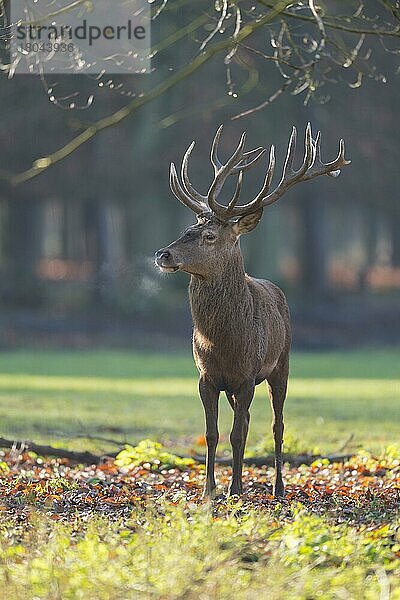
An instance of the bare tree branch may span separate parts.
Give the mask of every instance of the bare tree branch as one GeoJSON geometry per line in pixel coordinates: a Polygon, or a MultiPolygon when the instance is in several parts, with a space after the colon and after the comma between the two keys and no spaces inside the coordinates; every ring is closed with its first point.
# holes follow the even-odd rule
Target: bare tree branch
{"type": "MultiPolygon", "coordinates": [[[[205,10],[153,47],[151,56],[155,56],[179,41],[196,33],[199,52],[193,59],[157,85],[112,114],[91,123],[79,123],[79,134],[53,152],[35,161],[30,168],[16,174],[0,172],[0,178],[14,185],[27,182],[71,154],[103,130],[118,125],[134,114],[142,107],[190,77],[218,54],[224,55],[228,95],[235,98],[240,94],[245,95],[246,86],[236,83],[235,78],[238,68],[247,69],[251,75],[248,87],[261,80],[262,69],[258,70],[251,64],[246,64],[246,52],[255,55],[247,61],[252,64],[258,58],[271,62],[275,65],[284,81],[275,91],[268,90],[268,97],[257,105],[235,114],[232,119],[238,119],[263,109],[276,100],[285,92],[299,96],[306,105],[311,97],[322,102],[324,98],[319,92],[324,85],[343,81],[352,88],[360,87],[364,77],[371,77],[378,81],[386,81],[371,60],[373,44],[361,56],[361,50],[368,36],[377,38],[385,52],[395,55],[400,53],[395,42],[386,46],[385,41],[400,39],[400,10],[386,0],[379,0],[380,13],[371,18],[366,15],[361,0],[355,10],[353,2],[348,14],[327,14],[329,5],[313,0],[302,2],[260,0],[250,7],[242,0],[220,0],[215,4],[205,2],[205,10]],[[273,54],[243,43],[254,33],[263,28],[270,33],[273,54]],[[206,37],[198,31],[208,25],[206,37]],[[224,35],[222,41],[216,42],[218,32],[224,35]],[[212,8],[211,15],[206,11],[212,8]]],[[[50,101],[64,109],[87,109],[94,96],[90,94],[87,101],[78,104],[73,94],[67,93],[50,101]]],[[[187,4],[187,0],[178,0],[174,4],[162,0],[154,15],[175,10],[187,4]]],[[[103,85],[126,97],[134,96],[133,90],[126,92],[111,79],[103,85]]],[[[71,0],[69,5],[50,14],[57,15],[84,3],[84,0],[71,0]]],[[[211,101],[206,110],[225,106],[229,102],[225,98],[211,101]]],[[[162,119],[162,127],[175,122],[180,117],[175,113],[162,119]]],[[[44,77],[42,82],[48,96],[52,99],[44,77]]],[[[182,115],[193,113],[194,107],[182,111],[182,115]]]]}
{"type": "Polygon", "coordinates": [[[284,93],[293,82],[297,76],[301,72],[298,68],[293,74],[293,77],[286,80],[283,85],[279,88],[271,95],[264,101],[258,105],[254,107],[241,112],[231,117],[231,120],[236,120],[248,116],[253,113],[258,112],[262,110],[277,99],[280,95],[284,93]]]}
{"type": "MultiPolygon", "coordinates": [[[[329,28],[345,32],[375,36],[396,37],[400,37],[400,25],[395,27],[391,30],[381,29],[370,29],[355,27],[353,27],[339,23],[327,18],[326,17],[323,21],[325,28],[329,28]]],[[[281,11],[281,16],[306,22],[315,23],[314,18],[304,15],[292,12],[288,10],[281,11]]],[[[262,0],[257,0],[258,3],[268,8],[272,8],[273,3],[262,0]]]]}
{"type": "Polygon", "coordinates": [[[21,25],[36,25],[60,15],[68,12],[81,5],[81,6],[86,4],[87,0],[75,0],[66,6],[62,7],[56,11],[50,12],[44,15],[39,19],[35,20],[23,21],[20,22],[21,25]]]}
{"type": "Polygon", "coordinates": [[[50,167],[67,157],[101,131],[119,124],[147,103],[161,95],[191,75],[216,55],[238,44],[249,37],[256,31],[268,23],[272,23],[281,12],[290,4],[290,0],[279,0],[268,13],[258,20],[248,23],[243,27],[234,40],[228,38],[210,47],[195,58],[176,73],[142,96],[134,99],[131,103],[112,114],[91,124],[81,133],[61,148],[48,156],[36,160],[31,168],[16,175],[9,175],[5,178],[14,186],[30,180],[43,172],[50,167]]]}

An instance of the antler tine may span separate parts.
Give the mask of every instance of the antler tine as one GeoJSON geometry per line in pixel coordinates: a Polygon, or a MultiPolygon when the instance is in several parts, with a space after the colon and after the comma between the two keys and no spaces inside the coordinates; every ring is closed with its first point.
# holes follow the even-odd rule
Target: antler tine
{"type": "Polygon", "coordinates": [[[318,131],[316,137],[315,142],[314,140],[315,150],[316,160],[319,162],[321,162],[321,151],[320,147],[321,137],[321,133],[322,132],[318,131]]]}
{"type": "Polygon", "coordinates": [[[296,173],[297,177],[302,177],[313,164],[314,164],[316,155],[315,150],[315,146],[314,142],[312,138],[311,125],[309,121],[306,126],[305,137],[305,151],[303,163],[299,169],[296,173]]]}
{"type": "Polygon", "coordinates": [[[214,166],[215,172],[215,178],[209,189],[208,196],[208,204],[210,208],[216,215],[225,220],[233,217],[243,215],[255,211],[261,203],[271,184],[275,163],[274,147],[271,149],[268,169],[262,189],[255,199],[251,202],[243,206],[235,207],[239,198],[242,185],[243,173],[252,166],[265,154],[266,150],[261,147],[251,150],[245,153],[243,151],[245,140],[245,133],[242,134],[240,141],[234,153],[224,166],[217,157],[217,149],[220,138],[222,127],[220,127],[215,135],[212,146],[211,155],[211,160],[214,166]],[[221,190],[228,176],[235,173],[239,173],[235,192],[227,207],[217,203],[217,197],[221,190]]]}
{"type": "Polygon", "coordinates": [[[175,196],[179,200],[185,205],[192,210],[197,214],[203,212],[208,209],[207,205],[201,203],[196,200],[189,195],[183,188],[180,183],[176,170],[175,164],[171,162],[170,167],[170,187],[175,196]]]}
{"type": "Polygon", "coordinates": [[[340,139],[339,144],[339,149],[337,157],[333,161],[326,163],[322,163],[320,152],[320,136],[317,135],[317,137],[314,143],[317,151],[317,158],[315,162],[306,174],[305,180],[308,180],[318,176],[325,174],[332,177],[336,177],[340,175],[341,168],[351,163],[351,160],[345,160],[345,144],[343,139],[340,139]]]}
{"type": "Polygon", "coordinates": [[[192,185],[188,176],[188,161],[194,146],[195,142],[191,143],[183,157],[181,169],[182,184],[179,179],[173,162],[170,168],[170,187],[175,196],[184,204],[198,214],[207,211],[211,211],[223,221],[239,216],[252,213],[275,202],[291,187],[297,183],[311,179],[321,175],[338,176],[341,168],[352,162],[345,159],[345,146],[343,138],[339,143],[339,151],[337,157],[331,162],[323,163],[321,159],[320,143],[321,135],[319,130],[314,141],[312,134],[311,124],[308,123],[305,131],[304,156],[302,164],[297,171],[293,166],[296,147],[297,129],[293,126],[288,145],[281,178],[277,186],[273,191],[269,192],[275,170],[275,148],[271,145],[268,168],[262,188],[253,201],[241,206],[236,206],[241,192],[244,171],[248,169],[264,155],[265,149],[259,148],[243,153],[246,134],[243,133],[236,149],[229,159],[225,164],[221,163],[217,154],[217,150],[222,130],[222,124],[218,129],[213,140],[211,150],[211,161],[214,167],[214,178],[206,197],[199,193],[192,185]],[[217,198],[228,176],[234,174],[238,174],[234,195],[227,206],[218,203],[217,198]]]}
{"type": "MultiPolygon", "coordinates": [[[[214,180],[209,189],[208,194],[208,202],[210,209],[222,219],[226,219],[243,213],[244,207],[240,207],[234,208],[238,200],[242,184],[243,172],[250,168],[265,154],[266,150],[261,147],[256,148],[245,153],[243,152],[246,133],[242,134],[240,141],[235,151],[225,165],[221,163],[217,154],[217,150],[222,130],[222,126],[220,126],[217,131],[212,144],[211,153],[211,161],[214,167],[215,175],[214,180]],[[217,198],[228,176],[235,173],[239,173],[236,190],[231,200],[227,206],[222,205],[217,202],[217,198]]],[[[260,201],[258,196],[253,202],[245,205],[246,209],[254,206],[260,201]]]]}
{"type": "Polygon", "coordinates": [[[262,205],[262,202],[265,196],[268,192],[271,185],[274,173],[276,161],[275,158],[275,149],[274,145],[271,145],[269,159],[269,163],[267,171],[262,188],[261,189],[255,200],[257,207],[262,205]]]}
{"type": "Polygon", "coordinates": [[[296,147],[297,135],[297,129],[293,125],[291,135],[289,139],[287,151],[284,164],[282,178],[283,179],[285,178],[288,171],[293,172],[293,164],[296,147]]]}
{"type": "Polygon", "coordinates": [[[282,177],[278,185],[273,192],[264,197],[262,204],[264,207],[273,203],[281,197],[290,187],[299,182],[306,181],[321,175],[329,175],[335,177],[340,174],[340,168],[351,163],[351,161],[345,159],[345,150],[344,141],[341,139],[339,143],[339,152],[335,160],[328,163],[323,163],[321,159],[320,146],[320,132],[318,132],[315,140],[313,141],[310,122],[308,123],[305,134],[305,153],[303,163],[299,170],[295,171],[293,165],[296,131],[295,127],[293,127],[283,171],[282,177]]]}
{"type": "Polygon", "coordinates": [[[221,135],[222,129],[223,129],[223,125],[221,124],[217,130],[217,131],[214,137],[211,148],[211,153],[210,158],[212,163],[214,167],[215,172],[219,170],[223,165],[222,164],[219,160],[217,154],[217,149],[221,135]]]}
{"type": "Polygon", "coordinates": [[[242,187],[243,173],[243,171],[240,171],[238,177],[234,194],[232,198],[227,207],[226,213],[231,214],[239,198],[242,187]]]}
{"type": "Polygon", "coordinates": [[[189,179],[188,174],[188,160],[193,149],[195,145],[195,140],[189,146],[185,153],[182,161],[181,172],[181,178],[186,192],[195,200],[203,204],[205,210],[207,206],[207,197],[199,193],[192,185],[189,179]]]}
{"type": "MultiPolygon", "coordinates": [[[[245,171],[256,163],[261,157],[265,153],[265,149],[259,147],[242,154],[240,161],[232,167],[231,173],[235,174],[241,171],[241,170],[245,171]]],[[[223,125],[220,125],[215,135],[212,143],[211,152],[211,163],[213,164],[215,172],[216,173],[225,165],[219,160],[217,152],[220,139],[223,127],[223,125]]]]}
{"type": "Polygon", "coordinates": [[[295,154],[297,137],[297,130],[295,126],[293,126],[289,140],[285,159],[281,179],[277,187],[272,194],[268,194],[263,198],[262,207],[273,203],[282,195],[287,188],[287,182],[292,180],[296,176],[296,172],[293,167],[294,158],[295,154]],[[277,196],[278,192],[280,196],[277,196]]]}
{"type": "Polygon", "coordinates": [[[234,167],[235,167],[242,161],[243,157],[243,151],[245,143],[246,137],[246,132],[243,132],[240,138],[240,140],[236,149],[225,165],[224,164],[223,169],[227,171],[227,175],[231,174],[234,167]]]}
{"type": "MultiPolygon", "coordinates": [[[[339,144],[339,152],[337,157],[334,162],[340,162],[340,166],[344,166],[352,162],[350,160],[346,162],[345,157],[345,143],[343,139],[340,139],[339,144]]],[[[340,175],[340,169],[332,171],[331,171],[327,174],[332,177],[336,177],[340,175]]]]}
{"type": "Polygon", "coordinates": [[[222,124],[218,129],[214,137],[211,150],[211,161],[214,167],[214,178],[207,195],[203,195],[194,188],[190,181],[188,173],[188,164],[191,153],[195,145],[194,140],[188,147],[182,159],[181,172],[181,180],[177,174],[175,164],[171,162],[170,173],[170,186],[172,191],[177,198],[197,214],[207,211],[212,211],[223,220],[228,218],[228,214],[232,212],[239,198],[242,185],[243,173],[259,160],[265,151],[260,147],[244,153],[245,138],[247,134],[243,133],[237,147],[225,165],[218,159],[217,150],[222,130],[222,124]],[[216,200],[228,176],[239,173],[234,195],[228,206],[221,205],[216,200]]]}
{"type": "Polygon", "coordinates": [[[215,170],[215,174],[214,179],[210,187],[207,195],[209,208],[218,216],[222,217],[226,214],[227,207],[218,203],[216,199],[220,192],[227,178],[232,172],[233,167],[237,166],[243,158],[243,149],[245,144],[246,132],[242,133],[238,146],[228,161],[217,170],[215,161],[216,157],[216,148],[222,128],[221,126],[218,130],[213,142],[213,147],[211,152],[212,160],[215,170]]]}
{"type": "Polygon", "coordinates": [[[240,171],[246,171],[251,167],[265,154],[266,150],[261,147],[256,148],[256,149],[243,153],[243,157],[239,164],[232,168],[232,172],[233,174],[240,171]]]}
{"type": "Polygon", "coordinates": [[[270,149],[269,159],[269,163],[266,175],[261,189],[254,200],[246,204],[241,206],[235,207],[236,202],[233,204],[231,209],[231,202],[228,207],[230,216],[244,216],[245,214],[249,214],[261,208],[263,200],[268,192],[272,181],[275,167],[275,147],[272,145],[270,149]]]}

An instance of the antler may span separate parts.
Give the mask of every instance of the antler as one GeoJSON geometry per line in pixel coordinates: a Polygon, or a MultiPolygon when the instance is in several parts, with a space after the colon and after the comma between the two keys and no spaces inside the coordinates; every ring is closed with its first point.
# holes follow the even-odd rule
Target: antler
{"type": "Polygon", "coordinates": [[[244,153],[246,133],[242,134],[237,148],[225,164],[221,163],[217,155],[217,150],[222,130],[222,124],[217,131],[211,147],[211,161],[214,167],[214,178],[206,196],[201,194],[191,185],[188,175],[188,160],[196,142],[191,143],[184,155],[181,168],[181,183],[178,178],[174,162],[170,168],[170,187],[177,198],[197,214],[212,211],[220,220],[227,221],[235,217],[252,213],[275,202],[291,187],[297,183],[311,179],[321,175],[329,175],[335,177],[340,174],[340,169],[352,162],[344,157],[345,150],[343,138],[339,143],[339,152],[335,160],[324,164],[321,159],[320,146],[320,140],[321,136],[319,130],[314,141],[312,135],[311,126],[308,122],[305,133],[305,150],[302,166],[297,170],[293,169],[293,163],[296,146],[297,130],[293,127],[289,142],[281,179],[274,191],[269,192],[275,168],[275,148],[271,146],[267,171],[261,190],[252,201],[244,205],[237,206],[242,186],[243,172],[250,168],[265,154],[266,150],[260,147],[244,153]],[[234,174],[238,175],[235,192],[227,206],[218,203],[217,199],[228,176],[234,174]]]}

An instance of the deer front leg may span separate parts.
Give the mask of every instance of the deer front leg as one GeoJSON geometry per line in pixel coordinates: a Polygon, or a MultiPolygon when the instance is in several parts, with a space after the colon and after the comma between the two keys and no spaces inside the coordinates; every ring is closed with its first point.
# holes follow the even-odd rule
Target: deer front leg
{"type": "Polygon", "coordinates": [[[219,438],[218,423],[218,411],[219,391],[209,382],[201,378],[199,382],[199,392],[203,404],[205,416],[206,428],[207,455],[206,458],[206,481],[202,497],[209,497],[214,498],[216,486],[214,471],[216,450],[219,438]]]}
{"type": "Polygon", "coordinates": [[[242,472],[244,451],[247,438],[250,416],[249,410],[254,394],[254,381],[252,383],[243,387],[239,392],[234,394],[234,420],[230,438],[233,453],[232,474],[232,478],[229,490],[229,496],[242,495],[242,472]]]}

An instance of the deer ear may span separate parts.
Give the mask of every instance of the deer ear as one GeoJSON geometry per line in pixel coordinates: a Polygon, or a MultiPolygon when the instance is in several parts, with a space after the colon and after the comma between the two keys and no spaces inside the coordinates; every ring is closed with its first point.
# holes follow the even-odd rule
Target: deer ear
{"type": "Polygon", "coordinates": [[[263,207],[257,211],[249,214],[242,217],[232,226],[233,230],[236,235],[241,235],[249,232],[253,230],[257,226],[261,219],[263,212],[263,207]]]}

